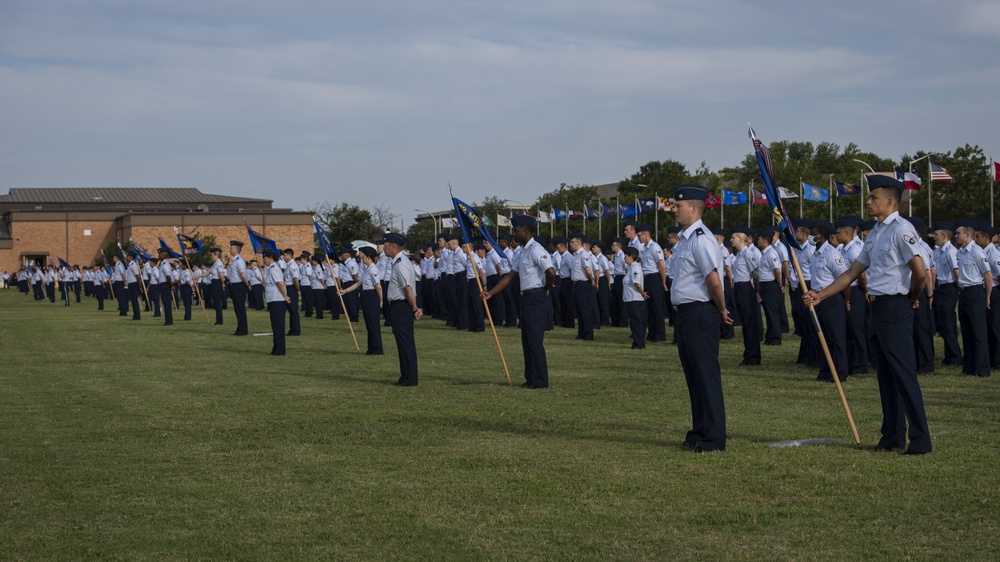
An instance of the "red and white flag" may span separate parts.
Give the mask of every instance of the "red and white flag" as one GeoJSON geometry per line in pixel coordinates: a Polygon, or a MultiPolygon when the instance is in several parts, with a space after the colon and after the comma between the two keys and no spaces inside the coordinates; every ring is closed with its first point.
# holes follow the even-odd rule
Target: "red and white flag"
{"type": "Polygon", "coordinates": [[[920,177],[910,172],[896,172],[896,179],[904,183],[904,189],[909,190],[917,190],[921,189],[922,181],[920,177]]]}
{"type": "Polygon", "coordinates": [[[1000,181],[1000,162],[993,162],[994,170],[994,181],[1000,181]]]}

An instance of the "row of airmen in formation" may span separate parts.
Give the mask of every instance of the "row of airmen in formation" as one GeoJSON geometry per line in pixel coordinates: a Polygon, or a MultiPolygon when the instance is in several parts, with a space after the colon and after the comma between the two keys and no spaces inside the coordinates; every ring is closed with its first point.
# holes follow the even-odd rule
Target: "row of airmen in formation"
{"type": "MultiPolygon", "coordinates": [[[[680,308],[667,303],[685,302],[684,289],[676,280],[680,227],[670,228],[664,246],[651,238],[651,225],[626,222],[622,237],[607,244],[578,233],[551,240],[537,234],[500,236],[497,249],[486,243],[462,248],[458,235],[444,234],[407,260],[402,250],[406,237],[390,233],[374,247],[344,248],[336,258],[285,249],[280,256],[265,250],[262,268],[241,258],[243,242],[231,240],[229,265],[223,264],[221,248],[211,249],[212,264],[204,267],[161,256],[141,262],[132,256],[115,257],[110,274],[103,268],[24,268],[16,274],[20,290],[54,302],[57,281],[67,305],[83,291],[97,298],[101,309],[108,292],[113,292],[120,315],[140,319],[139,298],[146,300],[146,310],[172,325],[172,307],[184,307],[184,320],[191,320],[191,302],[200,292],[221,326],[227,301],[231,299],[238,324],[234,336],[247,336],[246,305],[269,309],[274,337],[272,355],[285,355],[285,337],[301,334],[300,314],[322,320],[327,310],[338,320],[342,310],[353,323],[365,318],[368,355],[383,354],[380,325],[392,326],[400,356],[400,386],[417,385],[416,347],[413,341],[413,323],[426,313],[457,329],[482,332],[487,311],[496,326],[522,327],[525,352],[525,388],[544,388],[549,386],[540,332],[558,326],[577,329],[577,339],[590,341],[602,326],[630,327],[633,350],[666,340],[665,325],[673,325],[680,308]],[[526,247],[537,270],[528,290],[515,272],[526,247]]],[[[846,216],[833,224],[823,221],[795,221],[795,239],[802,249],[793,249],[803,275],[800,280],[777,228],[697,231],[714,236],[715,269],[724,290],[726,321],[719,322],[719,338],[734,338],[733,324],[742,325],[744,352],[742,366],[761,365],[761,345],[780,345],[790,327],[784,297],[791,292],[793,332],[801,338],[797,362],[819,370],[818,380],[834,380],[802,296],[820,294],[856,262],[876,222],[846,216]]],[[[909,218],[914,240],[906,240],[921,256],[927,283],[913,307],[912,336],[918,372],[934,371],[934,333],[944,338],[944,364],[961,365],[965,375],[989,376],[991,368],[1000,368],[1000,308],[992,307],[1000,290],[993,282],[1000,274],[1000,235],[984,221],[939,222],[931,226],[934,248],[921,239],[924,227],[918,218],[909,218]],[[957,342],[960,323],[963,348],[957,342]]],[[[862,272],[842,291],[825,297],[815,308],[838,377],[867,373],[873,360],[870,319],[878,294],[868,296],[868,281],[862,272]]]]}
{"type": "MultiPolygon", "coordinates": [[[[145,309],[171,326],[173,308],[183,309],[183,320],[190,320],[199,293],[215,314],[215,324],[222,325],[228,299],[233,301],[237,323],[236,336],[247,335],[246,305],[261,311],[288,296],[288,336],[300,335],[300,313],[323,320],[326,310],[338,321],[342,309],[354,323],[363,311],[368,333],[367,355],[382,355],[380,316],[391,326],[382,293],[386,290],[390,264],[382,248],[344,248],[332,263],[324,255],[288,250],[261,269],[256,260],[246,263],[240,254],[242,242],[232,241],[228,266],[222,262],[222,250],[213,247],[211,266],[190,265],[183,259],[116,257],[110,274],[102,267],[22,268],[15,276],[19,287],[37,300],[56,302],[57,286],[64,306],[80,301],[80,292],[97,297],[100,310],[108,292],[113,292],[120,315],[141,319],[140,297],[145,309]],[[272,264],[279,273],[285,296],[265,277],[272,264]]],[[[661,247],[651,236],[651,226],[629,221],[624,226],[624,236],[607,244],[576,233],[568,238],[534,238],[547,248],[556,272],[555,286],[549,295],[545,328],[577,328],[577,339],[592,340],[601,326],[631,326],[633,350],[645,347],[645,341],[665,341],[664,324],[673,325],[673,309],[665,303],[673,281],[671,272],[678,227],[669,228],[667,243],[661,247]]],[[[929,279],[915,314],[914,335],[919,372],[934,371],[934,334],[944,339],[944,365],[961,365],[964,374],[986,376],[1000,365],[1000,308],[989,306],[1000,292],[1000,236],[986,221],[939,221],[928,230],[935,246],[918,237],[929,279]]],[[[790,293],[794,334],[801,337],[797,362],[819,370],[818,380],[832,381],[832,373],[822,352],[809,313],[800,300],[804,290],[777,228],[754,229],[738,227],[728,231],[712,229],[720,252],[727,308],[742,331],[744,350],[741,366],[761,365],[761,345],[780,345],[790,326],[784,295],[790,293]]],[[[497,250],[487,242],[466,253],[454,234],[442,234],[437,244],[425,244],[411,260],[417,303],[430,315],[458,329],[482,332],[486,314],[479,288],[492,289],[507,272],[522,247],[509,235],[500,236],[497,250]]],[[[795,220],[796,253],[807,290],[821,291],[854,263],[874,222],[848,216],[835,222],[795,220]]],[[[867,333],[866,278],[862,275],[842,296],[825,301],[816,311],[839,377],[867,373],[870,365],[867,333]]],[[[496,326],[517,326],[520,294],[510,285],[487,306],[496,326]]],[[[921,236],[925,231],[919,217],[907,218],[921,236]]],[[[733,338],[733,326],[723,325],[721,338],[733,338]]],[[[272,353],[284,354],[284,341],[278,341],[272,353]]]]}

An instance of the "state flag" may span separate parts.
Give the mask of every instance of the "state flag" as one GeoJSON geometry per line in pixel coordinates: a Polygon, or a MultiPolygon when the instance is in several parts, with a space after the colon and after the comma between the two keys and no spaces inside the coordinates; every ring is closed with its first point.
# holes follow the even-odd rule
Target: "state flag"
{"type": "Polygon", "coordinates": [[[726,190],[723,190],[723,205],[729,205],[746,204],[748,201],[746,192],[738,191],[738,192],[726,190]]]}
{"type": "Polygon", "coordinates": [[[822,188],[803,182],[803,196],[804,200],[823,202],[827,201],[829,197],[829,193],[827,189],[822,188]]]}
{"type": "Polygon", "coordinates": [[[718,208],[722,206],[722,200],[717,196],[713,194],[709,194],[706,198],[705,205],[706,208],[718,208]]]}
{"type": "Polygon", "coordinates": [[[837,191],[838,196],[848,196],[857,195],[861,193],[861,189],[858,185],[850,184],[845,184],[840,182],[834,181],[837,191]]]}
{"type": "Polygon", "coordinates": [[[904,183],[904,190],[920,190],[922,182],[919,176],[910,172],[896,172],[896,179],[904,183]]]}

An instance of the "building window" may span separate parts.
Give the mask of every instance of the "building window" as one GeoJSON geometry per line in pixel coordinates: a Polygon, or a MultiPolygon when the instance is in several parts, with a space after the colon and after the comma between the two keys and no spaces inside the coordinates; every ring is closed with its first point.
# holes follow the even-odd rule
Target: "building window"
{"type": "Polygon", "coordinates": [[[92,234],[92,233],[91,229],[84,229],[83,231],[83,235],[86,236],[91,236],[92,234]]]}

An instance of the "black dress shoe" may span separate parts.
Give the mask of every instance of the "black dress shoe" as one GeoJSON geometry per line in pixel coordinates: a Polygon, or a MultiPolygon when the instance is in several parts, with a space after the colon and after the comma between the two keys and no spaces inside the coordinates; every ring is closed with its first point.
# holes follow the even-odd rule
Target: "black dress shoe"
{"type": "Polygon", "coordinates": [[[898,449],[900,447],[896,447],[885,445],[877,445],[873,450],[874,452],[885,453],[892,452],[898,449]]]}
{"type": "Polygon", "coordinates": [[[526,381],[520,385],[523,388],[529,388],[533,386],[531,382],[526,381]]]}
{"type": "Polygon", "coordinates": [[[687,450],[693,450],[696,448],[696,444],[692,442],[686,441],[684,441],[678,445],[678,449],[679,448],[687,450]]]}
{"type": "Polygon", "coordinates": [[[718,452],[724,452],[725,448],[709,448],[700,446],[696,446],[692,451],[699,454],[703,453],[718,452]]]}
{"type": "Polygon", "coordinates": [[[928,451],[918,451],[911,449],[906,449],[903,454],[906,455],[922,455],[927,454],[930,452],[928,451]]]}
{"type": "Polygon", "coordinates": [[[395,384],[396,386],[405,387],[417,386],[417,384],[416,383],[412,383],[401,381],[397,381],[395,384]]]}

